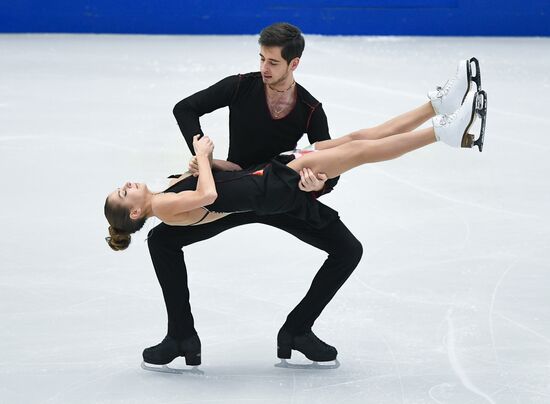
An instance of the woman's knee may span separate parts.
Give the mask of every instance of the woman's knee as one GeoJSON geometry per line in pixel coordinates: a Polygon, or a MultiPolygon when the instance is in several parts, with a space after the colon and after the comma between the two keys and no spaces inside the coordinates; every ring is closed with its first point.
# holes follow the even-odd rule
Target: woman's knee
{"type": "Polygon", "coordinates": [[[353,132],[348,135],[350,140],[373,140],[378,139],[384,136],[383,130],[378,126],[374,127],[364,128],[353,132]]]}

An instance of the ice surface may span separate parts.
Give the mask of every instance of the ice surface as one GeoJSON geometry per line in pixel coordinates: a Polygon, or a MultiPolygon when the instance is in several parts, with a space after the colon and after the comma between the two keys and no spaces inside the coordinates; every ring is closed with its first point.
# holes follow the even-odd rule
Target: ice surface
{"type": "MultiPolygon", "coordinates": [[[[255,36],[139,36],[1,35],[0,40],[0,171],[2,232],[0,250],[0,403],[241,403],[550,403],[550,214],[550,114],[550,39],[534,38],[401,38],[309,36],[296,79],[324,103],[333,137],[377,123],[426,101],[425,93],[451,76],[459,58],[479,57],[489,104],[485,151],[451,149],[439,143],[394,161],[363,167],[344,175],[335,191],[322,200],[335,208],[366,248],[362,262],[316,323],[315,333],[338,348],[341,368],[326,371],[276,368],[275,336],[287,313],[302,298],[325,255],[279,231],[258,225],[245,226],[185,249],[194,314],[203,345],[203,376],[159,374],[140,369],[142,348],[158,343],[166,333],[165,307],[144,241],[147,230],[138,234],[128,252],[115,253],[105,245],[107,226],[102,210],[105,194],[127,179],[151,181],[184,169],[190,156],[171,112],[174,103],[230,74],[257,70],[259,60],[255,36]]],[[[215,139],[217,156],[223,157],[227,147],[227,113],[225,109],[203,118],[203,129],[215,139]]]]}

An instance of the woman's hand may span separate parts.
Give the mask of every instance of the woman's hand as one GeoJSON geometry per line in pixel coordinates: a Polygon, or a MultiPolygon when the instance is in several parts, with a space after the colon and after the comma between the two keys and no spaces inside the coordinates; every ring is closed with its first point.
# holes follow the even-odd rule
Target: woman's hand
{"type": "Polygon", "coordinates": [[[210,157],[213,152],[214,148],[214,144],[212,140],[208,136],[204,136],[200,137],[200,135],[195,135],[193,138],[193,146],[194,150],[197,155],[204,155],[210,157]]]}

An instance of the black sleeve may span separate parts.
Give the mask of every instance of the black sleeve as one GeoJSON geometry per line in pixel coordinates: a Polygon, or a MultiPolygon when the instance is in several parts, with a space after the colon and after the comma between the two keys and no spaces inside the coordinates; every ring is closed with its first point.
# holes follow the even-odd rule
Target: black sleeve
{"type": "MultiPolygon", "coordinates": [[[[318,141],[327,140],[331,139],[329,132],[327,117],[320,102],[315,108],[310,117],[307,129],[307,133],[310,144],[312,144],[318,141]]],[[[331,192],[336,185],[340,177],[335,177],[335,178],[327,180],[323,189],[312,193],[317,198],[322,195],[331,192]]]]}
{"type": "Polygon", "coordinates": [[[331,138],[329,132],[328,123],[326,115],[320,102],[314,109],[310,115],[307,129],[307,133],[310,144],[312,144],[318,141],[327,140],[331,138]]]}
{"type": "Polygon", "coordinates": [[[180,129],[192,154],[195,155],[192,144],[194,135],[203,133],[200,125],[199,118],[203,115],[223,107],[229,106],[239,88],[240,78],[239,74],[225,78],[213,85],[182,100],[175,105],[173,112],[180,129]]]}

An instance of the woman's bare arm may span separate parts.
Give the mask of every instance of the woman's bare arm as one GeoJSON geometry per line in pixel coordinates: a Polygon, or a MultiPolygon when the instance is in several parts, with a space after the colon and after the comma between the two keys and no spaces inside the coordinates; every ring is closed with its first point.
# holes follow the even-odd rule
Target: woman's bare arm
{"type": "Polygon", "coordinates": [[[199,175],[196,190],[192,191],[184,191],[177,193],[167,193],[155,195],[152,202],[153,213],[162,220],[171,220],[175,216],[212,203],[217,199],[216,187],[212,173],[209,157],[214,147],[212,142],[208,137],[204,136],[199,140],[197,135],[194,139],[194,144],[199,170],[199,175]]]}

